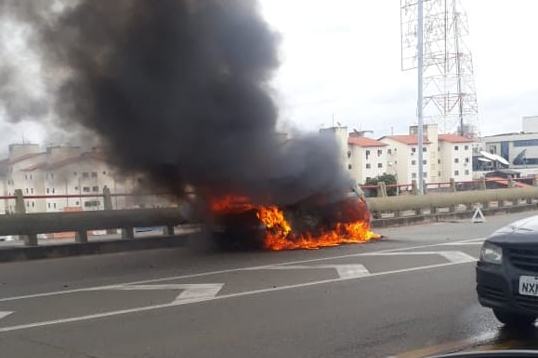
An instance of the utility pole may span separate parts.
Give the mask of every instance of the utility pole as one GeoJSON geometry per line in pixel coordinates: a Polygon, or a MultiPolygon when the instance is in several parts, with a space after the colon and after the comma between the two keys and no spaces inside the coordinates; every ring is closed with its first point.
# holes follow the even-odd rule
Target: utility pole
{"type": "Polygon", "coordinates": [[[423,158],[424,139],[423,114],[423,80],[424,58],[424,40],[423,31],[424,27],[423,4],[423,0],[418,0],[418,13],[417,36],[417,57],[418,89],[417,111],[418,127],[417,133],[418,141],[418,182],[418,191],[419,195],[424,194],[424,181],[423,158]]]}

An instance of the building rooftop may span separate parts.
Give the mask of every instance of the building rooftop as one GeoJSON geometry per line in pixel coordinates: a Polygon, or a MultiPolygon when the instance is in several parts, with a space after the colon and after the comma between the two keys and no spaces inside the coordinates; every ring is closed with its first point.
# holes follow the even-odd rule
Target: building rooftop
{"type": "Polygon", "coordinates": [[[441,141],[452,143],[473,143],[474,141],[475,140],[460,135],[452,134],[439,134],[438,136],[438,140],[441,141]]]}
{"type": "Polygon", "coordinates": [[[90,159],[103,161],[105,160],[104,156],[100,153],[92,152],[82,153],[82,154],[62,159],[55,162],[41,162],[29,167],[22,169],[22,171],[47,170],[52,170],[57,169],[70,164],[82,161],[86,159],[90,159]]]}
{"type": "MultiPolygon", "coordinates": [[[[416,135],[393,135],[389,136],[385,136],[379,139],[381,140],[386,138],[387,139],[391,139],[398,142],[409,145],[417,145],[418,143],[418,136],[416,135]]],[[[430,144],[431,142],[426,138],[424,138],[424,144],[430,144]]]]}
{"type": "Polygon", "coordinates": [[[355,135],[351,135],[348,139],[348,144],[363,147],[382,147],[387,146],[387,144],[374,139],[362,136],[355,135]]]}
{"type": "Polygon", "coordinates": [[[40,152],[42,153],[32,153],[26,154],[11,160],[9,160],[9,164],[13,164],[29,159],[47,154],[44,152],[40,152]]]}

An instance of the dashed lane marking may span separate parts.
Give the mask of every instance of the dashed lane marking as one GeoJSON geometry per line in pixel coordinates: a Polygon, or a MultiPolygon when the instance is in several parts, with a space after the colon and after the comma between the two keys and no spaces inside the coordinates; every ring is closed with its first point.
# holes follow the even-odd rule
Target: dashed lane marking
{"type": "MultiPolygon", "coordinates": [[[[373,254],[408,251],[419,249],[435,247],[443,245],[448,243],[440,243],[436,244],[431,244],[400,248],[382,250],[371,252],[367,252],[326,257],[313,259],[284,262],[276,264],[227,269],[198,273],[174,276],[165,277],[154,279],[136,281],[107,285],[65,290],[61,290],[39,293],[16,296],[10,297],[0,298],[0,302],[4,302],[43,297],[76,293],[90,291],[113,288],[119,285],[132,285],[153,283],[192,278],[221,274],[237,272],[248,270],[259,269],[280,265],[291,265],[308,263],[363,256],[370,256],[373,254]]],[[[481,240],[480,237],[471,239],[456,241],[453,243],[463,243],[481,240]]]]}

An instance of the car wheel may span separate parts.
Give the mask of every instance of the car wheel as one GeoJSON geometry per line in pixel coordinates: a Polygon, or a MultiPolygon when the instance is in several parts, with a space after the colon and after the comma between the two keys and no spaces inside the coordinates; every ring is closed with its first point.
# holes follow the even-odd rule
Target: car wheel
{"type": "Polygon", "coordinates": [[[493,310],[495,316],[499,321],[507,326],[518,327],[524,327],[532,325],[536,319],[536,317],[518,314],[500,310],[493,310]]]}

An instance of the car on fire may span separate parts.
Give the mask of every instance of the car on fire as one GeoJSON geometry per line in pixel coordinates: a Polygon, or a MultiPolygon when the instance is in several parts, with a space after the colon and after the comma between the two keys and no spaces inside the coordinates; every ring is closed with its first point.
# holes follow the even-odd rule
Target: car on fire
{"type": "Polygon", "coordinates": [[[513,223],[498,230],[485,241],[481,249],[480,256],[476,269],[477,290],[479,301],[481,305],[492,309],[497,319],[508,326],[526,326],[530,327],[538,316],[538,216],[534,216],[513,223]]]}
{"type": "Polygon", "coordinates": [[[274,250],[297,248],[312,249],[336,244],[335,239],[341,243],[346,243],[368,241],[376,235],[369,231],[371,218],[362,190],[356,185],[349,192],[324,195],[317,195],[294,204],[279,208],[269,206],[265,207],[254,205],[246,198],[242,197],[227,198],[216,205],[211,226],[211,235],[222,248],[266,248],[274,250]],[[274,215],[275,218],[263,217],[274,215]],[[356,234],[349,231],[356,229],[356,234]]]}

